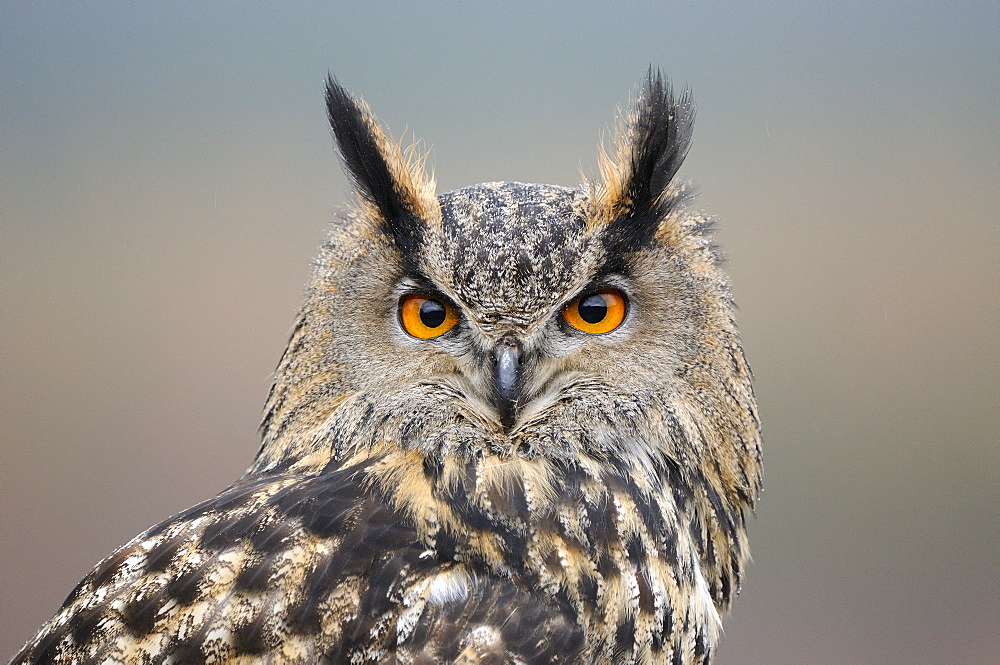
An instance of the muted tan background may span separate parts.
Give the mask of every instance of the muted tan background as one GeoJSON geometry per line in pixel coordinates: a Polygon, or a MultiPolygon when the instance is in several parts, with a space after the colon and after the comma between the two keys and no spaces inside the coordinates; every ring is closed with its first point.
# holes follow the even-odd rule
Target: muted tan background
{"type": "Polygon", "coordinates": [[[53,4],[3,2],[0,6],[0,218],[2,226],[2,473],[0,489],[0,661],[12,655],[98,560],[148,526],[219,491],[241,473],[257,449],[256,423],[326,222],[348,193],[325,124],[321,85],[328,69],[369,102],[397,136],[409,129],[427,142],[442,191],[484,180],[512,179],[570,185],[596,170],[596,143],[651,62],[693,90],[699,110],[694,147],[682,174],[700,184],[702,205],[719,215],[748,355],[755,370],[766,439],[766,485],[752,532],[754,558],[719,653],[721,664],[860,663],[995,663],[1000,649],[1000,350],[999,346],[1000,6],[996,2],[830,6],[742,5],[475,4],[308,6],[53,4]]]}

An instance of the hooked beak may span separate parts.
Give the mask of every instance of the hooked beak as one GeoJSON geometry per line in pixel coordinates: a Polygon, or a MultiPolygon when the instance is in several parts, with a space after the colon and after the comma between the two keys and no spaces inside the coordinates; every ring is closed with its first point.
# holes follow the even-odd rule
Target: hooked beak
{"type": "Polygon", "coordinates": [[[521,395],[522,383],[522,360],[521,351],[516,340],[508,337],[501,339],[495,348],[493,356],[494,366],[494,385],[497,407],[500,414],[501,423],[508,433],[516,420],[518,404],[521,395]]]}

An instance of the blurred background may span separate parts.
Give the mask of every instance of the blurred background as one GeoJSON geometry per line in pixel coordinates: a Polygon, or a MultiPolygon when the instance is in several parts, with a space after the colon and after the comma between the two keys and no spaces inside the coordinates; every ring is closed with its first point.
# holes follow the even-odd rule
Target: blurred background
{"type": "Polygon", "coordinates": [[[0,4],[0,190],[2,318],[2,472],[0,486],[0,661],[13,655],[98,560],[145,528],[221,490],[241,473],[257,450],[260,411],[327,221],[349,195],[326,125],[322,91],[328,69],[370,104],[394,135],[423,137],[442,191],[482,181],[513,180],[571,185],[596,171],[597,144],[651,64],[693,89],[698,111],[694,144],[682,175],[700,186],[700,205],[718,215],[747,352],[755,373],[765,435],[765,487],[751,531],[753,557],[718,655],[722,664],[858,663],[995,663],[1000,649],[1000,303],[1000,3],[709,4],[477,3],[303,5],[36,3],[0,4]]]}

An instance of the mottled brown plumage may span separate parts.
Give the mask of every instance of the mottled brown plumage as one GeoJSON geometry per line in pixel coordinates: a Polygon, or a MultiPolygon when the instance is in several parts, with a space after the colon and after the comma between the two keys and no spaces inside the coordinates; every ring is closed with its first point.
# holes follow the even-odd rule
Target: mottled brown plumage
{"type": "Polygon", "coordinates": [[[747,554],[744,512],[753,505],[760,479],[759,422],[727,283],[708,233],[712,219],[688,209],[689,194],[673,180],[688,147],[694,111],[685,92],[677,101],[659,74],[651,74],[627,122],[619,129],[613,158],[602,154],[602,181],[575,188],[491,182],[436,196],[419,159],[406,159],[364,106],[330,79],[327,100],[336,141],[359,195],[356,207],[335,221],[267,400],[260,453],[247,473],[226,491],[141,535],[99,564],[12,663],[710,663],[747,554]],[[402,304],[414,298],[425,337],[415,333],[402,304]]]}

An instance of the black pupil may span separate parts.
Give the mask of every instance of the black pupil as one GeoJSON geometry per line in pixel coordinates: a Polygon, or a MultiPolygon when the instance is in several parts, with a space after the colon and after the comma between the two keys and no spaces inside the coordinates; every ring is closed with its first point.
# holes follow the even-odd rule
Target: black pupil
{"type": "Polygon", "coordinates": [[[436,328],[444,323],[446,316],[446,308],[440,303],[433,300],[425,300],[420,307],[419,313],[420,319],[423,325],[429,328],[436,328]]]}
{"type": "Polygon", "coordinates": [[[599,294],[593,294],[584,298],[579,302],[578,311],[581,318],[586,322],[592,324],[598,323],[606,317],[608,308],[604,297],[599,294]]]}

